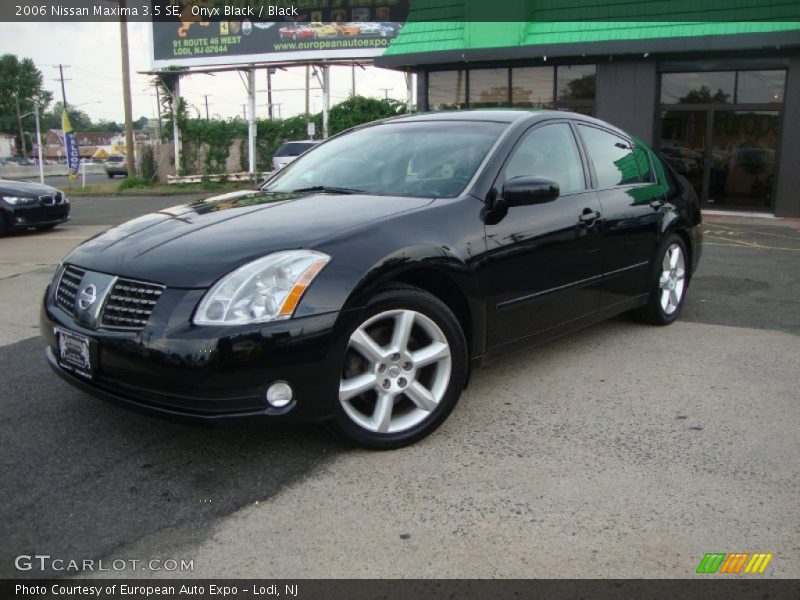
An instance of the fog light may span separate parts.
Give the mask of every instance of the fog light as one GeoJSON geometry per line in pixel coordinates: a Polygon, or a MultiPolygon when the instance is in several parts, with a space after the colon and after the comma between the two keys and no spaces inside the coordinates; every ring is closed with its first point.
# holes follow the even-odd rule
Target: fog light
{"type": "Polygon", "coordinates": [[[276,408],[281,408],[287,406],[292,401],[293,395],[292,389],[287,382],[279,381],[271,384],[267,391],[267,400],[269,404],[276,408]]]}

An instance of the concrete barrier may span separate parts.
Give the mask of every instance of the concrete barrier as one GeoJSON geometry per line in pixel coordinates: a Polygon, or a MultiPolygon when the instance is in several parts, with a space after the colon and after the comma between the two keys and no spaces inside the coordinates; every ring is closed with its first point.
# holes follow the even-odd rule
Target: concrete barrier
{"type": "MultiPolygon", "coordinates": [[[[4,165],[0,167],[0,178],[23,179],[38,179],[39,175],[39,166],[4,165]]],[[[61,175],[66,177],[67,171],[66,165],[44,165],[44,172],[45,176],[61,175]]],[[[100,164],[85,164],[86,174],[100,174],[104,173],[104,165],[100,164]]]]}

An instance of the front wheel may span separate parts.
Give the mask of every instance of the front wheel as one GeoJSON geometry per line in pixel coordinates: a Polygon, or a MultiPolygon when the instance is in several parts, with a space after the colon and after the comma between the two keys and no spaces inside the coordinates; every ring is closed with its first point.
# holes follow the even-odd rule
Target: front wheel
{"type": "Polygon", "coordinates": [[[676,320],[682,310],[689,281],[688,255],[684,241],[679,235],[673,234],[666,238],[660,247],[655,259],[649,283],[649,296],[647,304],[635,312],[635,316],[641,321],[658,325],[667,325],[676,320]]]}
{"type": "Polygon", "coordinates": [[[446,418],[457,403],[465,383],[467,371],[467,350],[463,331],[450,309],[436,297],[420,289],[402,286],[384,291],[373,298],[357,326],[350,333],[339,388],[339,411],[331,424],[333,429],[350,441],[365,447],[380,449],[398,448],[415,442],[433,432],[446,418]]]}

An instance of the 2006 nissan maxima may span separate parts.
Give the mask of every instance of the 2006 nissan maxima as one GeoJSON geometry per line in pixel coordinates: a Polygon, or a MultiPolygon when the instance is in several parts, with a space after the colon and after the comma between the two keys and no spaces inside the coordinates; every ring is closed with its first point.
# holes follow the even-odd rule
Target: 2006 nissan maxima
{"type": "Polygon", "coordinates": [[[700,209],[692,187],[643,144],[604,122],[574,114],[499,110],[405,116],[358,127],[310,150],[257,190],[232,193],[146,215],[111,229],[75,248],[55,272],[41,310],[41,330],[48,343],[47,356],[53,369],[71,384],[97,396],[145,411],[208,421],[326,421],[348,439],[368,447],[393,448],[417,441],[440,425],[454,407],[473,368],[486,356],[530,342],[540,342],[630,309],[649,323],[667,325],[678,317],[701,252],[700,209]]]}

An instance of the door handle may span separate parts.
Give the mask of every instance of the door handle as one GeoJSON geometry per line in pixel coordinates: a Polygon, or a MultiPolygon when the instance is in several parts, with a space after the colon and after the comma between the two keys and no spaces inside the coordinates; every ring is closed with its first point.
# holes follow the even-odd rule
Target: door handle
{"type": "Polygon", "coordinates": [[[580,222],[586,224],[590,224],[596,220],[600,218],[601,214],[597,211],[593,211],[589,208],[585,208],[583,212],[579,217],[580,222]]]}

